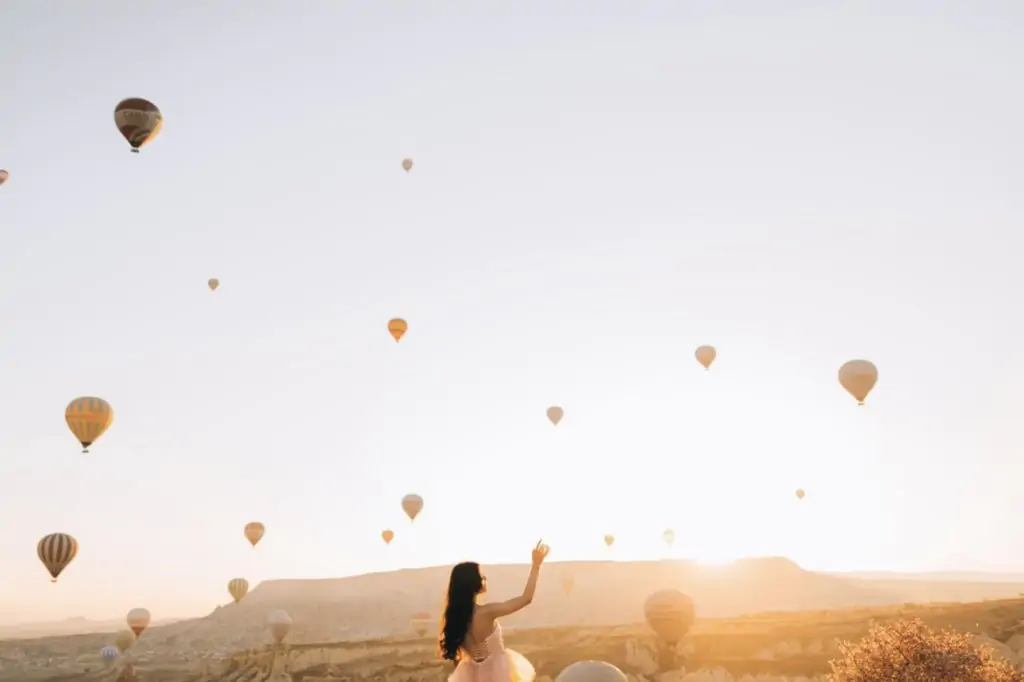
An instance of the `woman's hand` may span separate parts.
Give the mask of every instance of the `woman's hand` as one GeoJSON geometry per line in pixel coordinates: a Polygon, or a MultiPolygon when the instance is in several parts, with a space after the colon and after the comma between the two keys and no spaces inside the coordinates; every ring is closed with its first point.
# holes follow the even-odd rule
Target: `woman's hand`
{"type": "Polygon", "coordinates": [[[542,543],[540,539],[532,552],[532,562],[534,566],[540,566],[548,555],[550,548],[542,543]]]}

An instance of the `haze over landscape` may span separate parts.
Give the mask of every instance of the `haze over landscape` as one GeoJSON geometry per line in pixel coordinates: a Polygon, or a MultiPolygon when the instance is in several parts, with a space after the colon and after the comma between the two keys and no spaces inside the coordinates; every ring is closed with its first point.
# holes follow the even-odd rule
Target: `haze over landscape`
{"type": "MultiPolygon", "coordinates": [[[[518,616],[524,628],[641,624],[645,594],[667,585],[693,596],[699,620],[756,613],[1012,599],[1024,593],[1024,541],[1012,530],[1024,510],[1020,387],[1024,382],[1022,238],[1024,5],[989,0],[967,3],[652,2],[474,3],[351,2],[158,4],[22,2],[0,8],[0,168],[10,173],[0,184],[0,313],[8,333],[0,334],[0,477],[0,639],[93,633],[101,646],[135,606],[152,612],[151,636],[217,640],[222,661],[265,640],[266,609],[288,609],[296,643],[405,636],[411,611],[438,613],[451,564],[479,560],[508,591],[519,590],[528,549],[541,537],[553,550],[534,610],[518,616]],[[136,156],[110,118],[119,101],[137,96],[159,106],[164,127],[136,156]],[[85,455],[61,414],[77,396],[102,396],[117,416],[85,455]],[[862,408],[836,379],[841,364],[861,357],[877,365],[879,381],[862,408]],[[74,536],[79,552],[53,585],[35,547],[50,532],[74,536]],[[266,535],[253,548],[241,531],[248,521],[265,523],[266,535]],[[225,585],[239,576],[252,591],[234,606],[225,585]],[[410,492],[426,502],[413,522],[399,503],[410,492]],[[574,603],[559,590],[558,571],[575,572],[574,603]],[[703,343],[718,351],[707,372],[693,357],[703,343]],[[409,322],[399,344],[387,332],[392,317],[409,322]],[[550,405],[565,408],[558,424],[545,417],[550,405]]],[[[985,634],[1009,642],[1012,601],[985,634]]]]}

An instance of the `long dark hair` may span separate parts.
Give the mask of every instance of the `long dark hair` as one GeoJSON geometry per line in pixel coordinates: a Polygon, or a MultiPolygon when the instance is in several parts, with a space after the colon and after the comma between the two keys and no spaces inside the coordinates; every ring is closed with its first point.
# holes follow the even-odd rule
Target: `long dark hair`
{"type": "Polygon", "coordinates": [[[445,608],[440,630],[439,647],[442,658],[457,663],[461,656],[461,649],[470,627],[478,594],[482,591],[483,581],[478,563],[472,562],[464,562],[454,566],[451,572],[447,593],[445,608]]]}

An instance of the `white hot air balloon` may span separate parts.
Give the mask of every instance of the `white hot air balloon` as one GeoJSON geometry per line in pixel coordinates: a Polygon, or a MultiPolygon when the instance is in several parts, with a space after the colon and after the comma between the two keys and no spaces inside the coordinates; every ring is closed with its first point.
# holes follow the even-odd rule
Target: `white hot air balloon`
{"type": "Polygon", "coordinates": [[[293,622],[289,614],[280,608],[269,613],[267,619],[267,625],[276,643],[279,644],[285,639],[292,629],[293,622]]]}
{"type": "Polygon", "coordinates": [[[586,660],[574,663],[563,669],[556,678],[555,682],[627,682],[627,676],[613,664],[602,661],[586,660]]]}
{"type": "Polygon", "coordinates": [[[856,359],[847,362],[840,367],[838,375],[839,381],[845,390],[856,399],[859,405],[863,405],[865,400],[876,384],[878,377],[878,371],[875,365],[868,360],[856,359]]]}
{"type": "Polygon", "coordinates": [[[142,633],[147,628],[151,620],[151,614],[146,608],[134,608],[126,615],[126,621],[129,627],[138,638],[142,633]]]}

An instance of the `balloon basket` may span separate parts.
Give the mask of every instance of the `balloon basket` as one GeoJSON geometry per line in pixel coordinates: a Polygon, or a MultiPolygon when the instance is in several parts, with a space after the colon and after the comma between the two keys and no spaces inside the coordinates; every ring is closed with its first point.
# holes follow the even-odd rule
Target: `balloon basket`
{"type": "Polygon", "coordinates": [[[131,153],[137,154],[139,153],[139,149],[135,148],[130,149],[131,153]]]}

